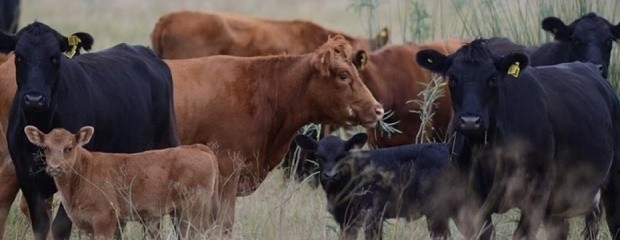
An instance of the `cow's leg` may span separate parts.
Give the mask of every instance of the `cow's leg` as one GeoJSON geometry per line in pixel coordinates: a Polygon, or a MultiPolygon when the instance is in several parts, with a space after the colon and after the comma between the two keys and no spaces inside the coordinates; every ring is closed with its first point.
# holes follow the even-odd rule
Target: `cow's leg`
{"type": "Polygon", "coordinates": [[[40,240],[44,240],[49,232],[50,222],[50,215],[49,215],[46,207],[45,198],[38,193],[31,190],[32,188],[21,187],[24,196],[27,202],[30,215],[31,222],[34,234],[35,239],[40,240]]]}
{"type": "Polygon", "coordinates": [[[60,204],[59,208],[53,222],[52,227],[52,232],[55,240],[56,239],[69,239],[71,233],[72,223],[65,210],[62,204],[60,204]]]}
{"type": "Polygon", "coordinates": [[[478,230],[479,239],[483,240],[487,240],[494,239],[494,233],[495,235],[494,227],[492,223],[492,218],[489,214],[484,220],[484,222],[478,230]]]}
{"type": "Polygon", "coordinates": [[[552,217],[548,217],[545,221],[545,227],[547,238],[547,240],[553,240],[557,239],[559,240],[563,240],[568,238],[569,227],[569,223],[563,218],[552,217]]]}
{"type": "Polygon", "coordinates": [[[449,224],[448,219],[431,219],[427,217],[427,221],[428,229],[431,239],[449,239],[450,237],[449,224]]]}
{"type": "Polygon", "coordinates": [[[0,239],[2,239],[4,235],[5,226],[8,215],[12,204],[19,190],[16,176],[14,166],[10,159],[6,158],[0,168],[0,181],[2,184],[2,188],[0,188],[0,239]]]}
{"type": "Polygon", "coordinates": [[[340,237],[341,240],[353,240],[357,239],[357,235],[359,228],[358,224],[350,223],[349,224],[341,225],[341,232],[342,230],[340,237]]]}
{"type": "Polygon", "coordinates": [[[222,180],[221,189],[219,192],[221,198],[218,219],[221,224],[222,230],[222,238],[231,239],[234,225],[236,198],[237,194],[240,175],[239,171],[235,171],[231,176],[222,175],[221,182],[222,180]]]}
{"type": "Polygon", "coordinates": [[[92,226],[94,233],[94,238],[98,240],[109,239],[113,239],[116,229],[116,219],[117,219],[114,215],[113,210],[109,213],[104,213],[100,215],[93,217],[92,222],[92,226]]]}
{"type": "Polygon", "coordinates": [[[598,201],[593,207],[593,209],[585,218],[585,225],[584,232],[582,233],[584,237],[584,239],[597,239],[598,234],[599,232],[600,218],[602,211],[602,201],[598,201]]]}
{"type": "Polygon", "coordinates": [[[373,210],[373,212],[369,214],[366,218],[364,222],[364,227],[365,239],[369,240],[370,239],[374,240],[378,240],[382,239],[382,231],[383,221],[382,212],[374,212],[373,210]]]}
{"type": "MultiPolygon", "coordinates": [[[[620,179],[616,179],[620,176],[615,177],[611,174],[609,184],[603,192],[603,203],[605,207],[605,211],[606,219],[612,239],[620,238],[620,207],[618,201],[620,201],[620,179]]],[[[615,174],[620,175],[620,172],[615,174]]]]}

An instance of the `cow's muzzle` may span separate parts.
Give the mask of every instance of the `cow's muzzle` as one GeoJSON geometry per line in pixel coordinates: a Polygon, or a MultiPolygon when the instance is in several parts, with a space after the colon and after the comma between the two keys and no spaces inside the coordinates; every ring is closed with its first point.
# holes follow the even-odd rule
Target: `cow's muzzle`
{"type": "Polygon", "coordinates": [[[467,132],[472,132],[479,131],[481,128],[480,117],[476,116],[463,116],[461,117],[460,118],[460,123],[459,127],[462,131],[467,132]]]}
{"type": "Polygon", "coordinates": [[[44,108],[46,104],[46,100],[44,96],[42,94],[38,93],[28,93],[23,96],[23,105],[27,108],[33,108],[37,109],[44,108]]]}

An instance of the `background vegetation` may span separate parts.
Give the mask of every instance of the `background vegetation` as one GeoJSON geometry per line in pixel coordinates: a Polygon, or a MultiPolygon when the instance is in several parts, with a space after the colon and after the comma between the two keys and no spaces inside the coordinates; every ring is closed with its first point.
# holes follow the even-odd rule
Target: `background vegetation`
{"type": "MultiPolygon", "coordinates": [[[[80,31],[90,32],[95,38],[95,51],[107,48],[121,42],[150,45],[149,34],[160,15],[172,11],[186,9],[192,10],[234,12],[267,18],[287,19],[292,18],[309,19],[328,27],[358,36],[373,36],[380,27],[387,26],[391,31],[391,44],[397,44],[406,41],[426,41],[443,38],[467,38],[505,36],[523,44],[537,44],[552,40],[552,36],[539,28],[542,18],[553,15],[562,18],[566,24],[592,10],[616,24],[620,21],[620,5],[617,0],[443,0],[315,0],[311,1],[291,0],[238,0],[234,1],[216,0],[207,1],[199,0],[23,0],[20,27],[37,20],[46,23],[66,35],[80,31]]],[[[238,199],[234,239],[337,239],[338,226],[326,211],[324,193],[319,189],[314,189],[303,183],[283,182],[280,170],[273,172],[254,194],[238,199]]],[[[423,220],[407,223],[401,220],[388,222],[385,232],[386,239],[427,239],[426,224],[423,220]]],[[[28,223],[15,205],[9,218],[5,235],[5,239],[31,239],[32,235],[28,223]]],[[[509,239],[516,226],[517,211],[494,216],[498,239],[509,239]]],[[[617,86],[620,79],[620,46],[614,45],[609,79],[617,86]]],[[[123,236],[127,239],[143,239],[140,227],[133,226],[123,236]]],[[[571,239],[580,238],[582,223],[577,218],[571,226],[571,239]]],[[[611,239],[604,226],[600,239],[611,239]]],[[[84,237],[75,232],[77,238],[84,237]]]]}

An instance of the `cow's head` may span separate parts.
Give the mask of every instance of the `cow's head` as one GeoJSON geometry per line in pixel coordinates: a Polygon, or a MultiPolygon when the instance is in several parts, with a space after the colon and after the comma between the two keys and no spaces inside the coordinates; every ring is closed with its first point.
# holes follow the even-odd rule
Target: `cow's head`
{"type": "Polygon", "coordinates": [[[519,75],[521,70],[528,66],[529,60],[526,55],[519,53],[513,53],[502,57],[491,52],[487,47],[484,40],[478,39],[462,47],[450,56],[446,56],[435,50],[423,50],[417,53],[416,59],[420,66],[444,75],[448,81],[454,114],[453,128],[467,135],[479,135],[489,130],[491,117],[497,105],[498,95],[498,84],[508,76],[515,77],[519,75]]]}
{"type": "Polygon", "coordinates": [[[318,161],[320,174],[320,181],[323,187],[328,191],[332,188],[336,188],[343,187],[339,185],[346,184],[350,180],[351,166],[349,162],[349,151],[355,147],[361,147],[366,143],[368,136],[364,133],[360,133],[353,136],[350,140],[344,141],[334,136],[328,136],[317,142],[317,141],[305,135],[297,135],[295,138],[295,142],[303,149],[314,153],[318,161]]]}
{"type": "Polygon", "coordinates": [[[320,114],[314,118],[325,119],[332,123],[351,125],[360,124],[366,127],[372,127],[381,119],[384,110],[361,80],[358,72],[352,61],[352,48],[343,36],[338,35],[335,37],[331,38],[322,46],[312,54],[312,66],[315,68],[316,72],[308,84],[308,88],[306,92],[310,95],[310,108],[318,110],[320,114]]]}
{"type": "Polygon", "coordinates": [[[559,41],[569,43],[571,47],[565,50],[570,52],[571,57],[570,61],[575,61],[590,62],[596,64],[604,77],[607,78],[611,52],[613,42],[620,38],[620,23],[614,26],[607,20],[593,13],[589,13],[574,21],[569,26],[565,25],[563,21],[555,17],[547,17],[542,22],[543,29],[554,34],[555,39],[559,41]]]}
{"type": "Polygon", "coordinates": [[[16,75],[19,100],[24,108],[30,110],[39,110],[48,108],[50,103],[50,98],[54,89],[55,88],[62,62],[67,60],[68,58],[65,54],[71,57],[76,54],[79,54],[80,49],[90,50],[93,43],[93,39],[88,33],[76,33],[68,37],[63,36],[53,29],[42,23],[35,22],[23,28],[15,35],[7,35],[0,32],[0,52],[7,53],[14,50],[15,56],[16,75]]]}
{"type": "Polygon", "coordinates": [[[53,129],[50,133],[46,134],[42,132],[37,128],[29,125],[24,128],[27,137],[30,142],[42,148],[44,151],[46,166],[46,172],[53,177],[61,176],[65,174],[72,173],[78,157],[77,150],[89,142],[94,132],[93,127],[87,126],[81,128],[77,134],[73,134],[65,129],[59,128],[53,129]]]}

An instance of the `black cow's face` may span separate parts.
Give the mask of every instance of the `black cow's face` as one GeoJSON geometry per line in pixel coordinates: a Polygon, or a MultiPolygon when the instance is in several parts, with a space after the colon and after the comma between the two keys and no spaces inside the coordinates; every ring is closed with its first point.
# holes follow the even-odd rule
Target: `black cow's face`
{"type": "MultiPolygon", "coordinates": [[[[452,55],[446,56],[434,50],[423,50],[417,54],[416,59],[421,66],[444,75],[448,81],[454,113],[454,129],[468,136],[480,136],[490,129],[491,116],[496,110],[498,98],[498,83],[506,77],[512,67],[512,71],[526,67],[529,59],[523,54],[510,54],[505,57],[497,56],[486,47],[485,40],[476,40],[461,48],[452,55]]],[[[519,72],[511,74],[518,76],[519,72]]]]}
{"type": "Polygon", "coordinates": [[[348,176],[350,172],[350,165],[347,163],[350,150],[354,147],[361,147],[367,142],[367,135],[364,133],[360,133],[353,136],[350,140],[344,141],[334,136],[328,136],[322,139],[318,142],[305,135],[300,135],[296,136],[295,141],[302,149],[313,152],[317,158],[319,164],[320,176],[320,181],[324,188],[328,189],[335,183],[339,182],[348,176]]]}
{"type": "Polygon", "coordinates": [[[572,57],[571,61],[575,61],[590,62],[596,64],[599,68],[603,77],[607,78],[609,68],[610,58],[613,42],[620,38],[620,23],[615,26],[605,19],[598,16],[594,13],[589,13],[576,20],[569,25],[565,25],[562,20],[555,17],[549,17],[543,20],[542,25],[543,29],[554,34],[556,40],[569,43],[571,47],[565,51],[570,51],[572,57]]]}
{"type": "Polygon", "coordinates": [[[56,31],[42,23],[36,22],[21,29],[15,36],[1,34],[0,39],[0,52],[6,52],[14,51],[15,55],[16,76],[18,89],[18,99],[25,110],[37,110],[47,109],[58,78],[62,63],[68,59],[63,53],[71,52],[71,56],[79,53],[80,48],[87,50],[91,48],[93,40],[91,36],[85,33],[77,33],[68,38],[61,35],[56,31]]]}

